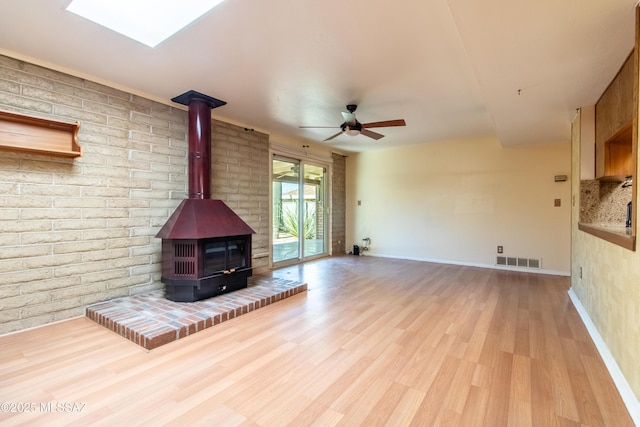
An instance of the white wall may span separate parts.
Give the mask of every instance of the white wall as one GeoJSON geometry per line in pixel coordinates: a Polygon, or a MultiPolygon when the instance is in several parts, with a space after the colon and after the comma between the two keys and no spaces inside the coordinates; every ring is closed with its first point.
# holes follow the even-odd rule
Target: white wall
{"type": "Polygon", "coordinates": [[[449,263],[495,267],[496,245],[504,246],[504,255],[527,258],[542,258],[542,272],[570,275],[570,215],[571,193],[570,182],[554,183],[554,175],[571,175],[570,143],[550,144],[503,148],[495,138],[482,138],[473,140],[432,143],[360,153],[347,157],[347,250],[367,236],[371,239],[370,255],[434,261],[449,263]],[[554,207],[554,199],[561,199],[561,207],[554,207]]]}

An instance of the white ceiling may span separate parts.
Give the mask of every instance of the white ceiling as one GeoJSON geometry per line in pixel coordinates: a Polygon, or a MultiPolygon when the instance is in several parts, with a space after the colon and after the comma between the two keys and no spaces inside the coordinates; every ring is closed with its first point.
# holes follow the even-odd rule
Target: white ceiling
{"type": "Polygon", "coordinates": [[[496,134],[503,145],[567,141],[570,136],[570,123],[578,106],[594,104],[633,48],[636,0],[323,0],[228,0],[182,31],[153,49],[64,11],[69,0],[0,0],[0,52],[125,89],[163,102],[192,89],[228,102],[213,112],[214,117],[270,133],[272,142],[296,141],[301,144],[327,144],[338,150],[359,151],[371,148],[496,134]],[[361,136],[340,136],[327,143],[320,141],[337,132],[347,103],[359,104],[356,114],[360,123],[405,118],[407,127],[373,129],[387,136],[377,141],[361,136]],[[333,126],[337,129],[299,129],[301,125],[333,126]]]}

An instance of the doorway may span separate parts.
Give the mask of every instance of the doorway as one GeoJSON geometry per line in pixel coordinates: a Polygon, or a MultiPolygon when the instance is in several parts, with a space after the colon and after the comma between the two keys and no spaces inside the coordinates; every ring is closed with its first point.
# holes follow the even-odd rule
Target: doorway
{"type": "Polygon", "coordinates": [[[327,189],[326,182],[327,168],[322,165],[310,163],[305,161],[278,156],[273,156],[272,167],[272,260],[274,266],[295,263],[325,255],[327,251],[327,222],[326,195],[327,189]]]}

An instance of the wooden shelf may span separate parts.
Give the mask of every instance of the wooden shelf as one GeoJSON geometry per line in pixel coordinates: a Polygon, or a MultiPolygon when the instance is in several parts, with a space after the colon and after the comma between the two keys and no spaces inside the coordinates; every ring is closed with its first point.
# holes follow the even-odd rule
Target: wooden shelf
{"type": "Polygon", "coordinates": [[[82,155],[81,148],[77,143],[78,123],[68,123],[0,111],[0,150],[45,154],[60,157],[78,157],[82,155]]]}
{"type": "Polygon", "coordinates": [[[620,176],[624,181],[624,177],[633,175],[632,150],[632,123],[631,122],[605,143],[605,176],[615,177],[620,176]]]}

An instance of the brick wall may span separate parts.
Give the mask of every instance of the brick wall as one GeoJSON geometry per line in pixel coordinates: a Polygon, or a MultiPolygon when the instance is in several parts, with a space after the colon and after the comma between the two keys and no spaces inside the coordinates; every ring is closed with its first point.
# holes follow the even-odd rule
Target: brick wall
{"type": "MultiPolygon", "coordinates": [[[[153,237],[187,193],[187,115],[186,111],[99,84],[0,55],[0,109],[30,115],[80,123],[78,141],[83,151],[82,157],[71,159],[2,151],[0,159],[0,334],[83,314],[86,305],[99,301],[160,288],[160,240],[153,237]]],[[[213,120],[214,197],[224,200],[256,230],[254,254],[268,250],[268,136],[213,120]]],[[[267,262],[260,258],[254,262],[260,270],[267,262]]]]}
{"type": "Polygon", "coordinates": [[[252,237],[252,249],[253,255],[252,266],[256,274],[269,268],[269,190],[270,185],[269,166],[269,140],[268,135],[262,133],[214,120],[212,130],[212,198],[222,200],[257,232],[252,237]]]}
{"type": "Polygon", "coordinates": [[[333,162],[332,189],[332,210],[331,214],[332,224],[332,256],[341,255],[345,254],[346,227],[346,160],[344,156],[334,153],[332,154],[333,162]]]}

